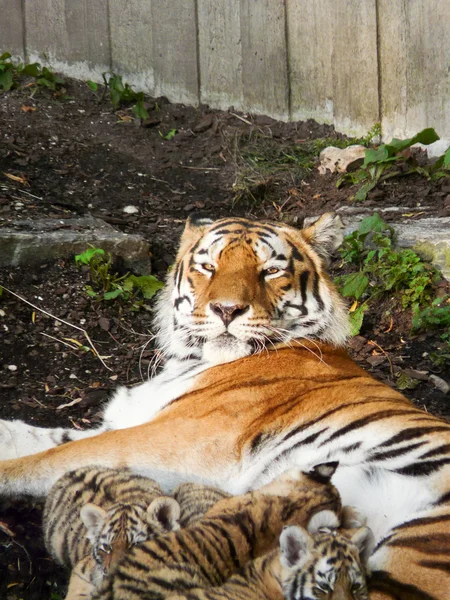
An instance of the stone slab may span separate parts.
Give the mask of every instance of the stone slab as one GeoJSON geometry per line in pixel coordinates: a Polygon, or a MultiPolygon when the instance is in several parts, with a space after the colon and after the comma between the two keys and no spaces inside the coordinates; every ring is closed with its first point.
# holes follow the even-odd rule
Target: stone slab
{"type": "Polygon", "coordinates": [[[289,74],[291,90],[291,120],[305,120],[311,118],[324,123],[332,124],[334,117],[333,88],[333,23],[330,17],[334,0],[321,0],[321,2],[311,2],[311,0],[295,0],[286,3],[287,19],[287,35],[289,74]]]}
{"type": "Polygon", "coordinates": [[[450,17],[450,0],[435,2],[427,0],[408,2],[392,2],[392,0],[378,0],[379,30],[380,79],[383,115],[382,126],[384,138],[389,141],[392,137],[409,137],[426,127],[434,127],[442,139],[432,154],[436,155],[441,154],[450,144],[450,17]]]}
{"type": "Polygon", "coordinates": [[[198,0],[198,36],[200,79],[200,102],[225,110],[231,106],[238,110],[243,110],[242,52],[240,25],[240,0],[230,0],[226,2],[211,2],[211,0],[198,0]]]}
{"type": "Polygon", "coordinates": [[[4,52],[10,52],[13,56],[17,56],[23,59],[25,55],[24,44],[24,20],[22,7],[22,3],[17,0],[0,0],[0,55],[4,52]]]}
{"type": "Polygon", "coordinates": [[[380,112],[378,86],[377,29],[377,13],[376,0],[334,0],[328,19],[332,18],[333,28],[333,56],[332,60],[333,82],[334,125],[338,131],[357,136],[363,135],[376,123],[380,121],[380,112]]]}
{"type": "Polygon", "coordinates": [[[155,96],[166,96],[170,101],[195,105],[199,104],[199,77],[197,47],[197,19],[196,0],[169,0],[151,0],[152,20],[152,37],[153,43],[152,52],[155,77],[155,96]]]}
{"type": "Polygon", "coordinates": [[[54,260],[64,258],[72,258],[76,254],[83,252],[90,246],[99,247],[110,253],[115,258],[121,258],[126,268],[140,274],[150,274],[151,267],[148,243],[140,236],[121,233],[100,219],[88,218],[58,220],[50,219],[13,221],[8,223],[8,227],[0,227],[0,266],[23,266],[40,264],[48,260],[54,260]]]}
{"type": "MultiPolygon", "coordinates": [[[[390,221],[389,225],[393,227],[395,231],[395,242],[398,247],[405,248],[411,248],[441,271],[444,277],[450,281],[450,217],[432,217],[414,220],[402,221],[390,221]]],[[[345,227],[345,234],[351,233],[357,229],[361,220],[368,215],[364,214],[354,214],[350,216],[342,212],[339,211],[345,227]]],[[[411,212],[410,208],[407,212],[411,212]]]]}
{"type": "Polygon", "coordinates": [[[242,51],[243,60],[242,67],[244,102],[244,109],[259,114],[267,114],[274,118],[285,120],[289,120],[290,110],[289,106],[290,98],[287,61],[285,2],[270,0],[241,0],[240,4],[242,51]]]}
{"type": "Polygon", "coordinates": [[[108,20],[108,0],[23,0],[25,9],[26,29],[26,50],[30,61],[38,61],[44,64],[49,64],[53,69],[81,79],[87,79],[91,77],[101,78],[101,72],[110,69],[109,25],[108,20]]]}
{"type": "Polygon", "coordinates": [[[124,79],[133,86],[152,95],[155,95],[154,67],[153,62],[153,38],[152,29],[153,25],[152,10],[152,5],[151,1],[143,2],[139,0],[128,0],[124,2],[120,0],[109,0],[109,16],[111,39],[112,70],[125,76],[124,79]]]}

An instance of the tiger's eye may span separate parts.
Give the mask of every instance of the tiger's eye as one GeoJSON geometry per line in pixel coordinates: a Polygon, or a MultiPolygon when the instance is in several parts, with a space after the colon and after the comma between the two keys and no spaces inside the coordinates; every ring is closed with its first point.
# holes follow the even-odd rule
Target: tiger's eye
{"type": "Polygon", "coordinates": [[[207,263],[205,263],[201,265],[203,269],[209,272],[213,272],[215,271],[215,267],[211,264],[207,263]]]}
{"type": "Polygon", "coordinates": [[[106,554],[110,554],[112,550],[111,546],[108,544],[102,544],[99,546],[99,550],[102,552],[106,554]]]}
{"type": "Polygon", "coordinates": [[[270,275],[278,273],[281,270],[277,267],[273,266],[266,269],[265,272],[268,275],[270,275]]]}

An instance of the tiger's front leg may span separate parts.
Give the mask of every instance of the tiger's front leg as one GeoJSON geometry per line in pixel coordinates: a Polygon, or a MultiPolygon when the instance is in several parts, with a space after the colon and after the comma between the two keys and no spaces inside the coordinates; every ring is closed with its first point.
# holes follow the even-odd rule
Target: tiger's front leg
{"type": "Polygon", "coordinates": [[[198,422],[194,419],[171,416],[170,411],[166,416],[133,428],[111,431],[89,438],[67,443],[40,453],[0,462],[0,495],[31,494],[37,496],[45,495],[56,481],[68,471],[93,464],[110,468],[127,467],[139,474],[156,479],[163,488],[170,489],[186,480],[222,486],[230,480],[237,478],[239,457],[229,439],[233,433],[219,435],[212,415],[211,422],[206,423],[204,435],[198,439],[198,422]]]}

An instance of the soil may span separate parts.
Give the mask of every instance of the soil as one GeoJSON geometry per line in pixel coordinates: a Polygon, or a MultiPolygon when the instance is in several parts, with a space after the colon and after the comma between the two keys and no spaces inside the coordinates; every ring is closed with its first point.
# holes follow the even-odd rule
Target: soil
{"type": "MultiPolygon", "coordinates": [[[[0,227],[19,217],[48,217],[61,220],[89,214],[98,216],[124,232],[142,234],[151,244],[153,272],[162,279],[174,258],[177,241],[187,215],[198,211],[215,218],[232,214],[283,220],[301,224],[304,217],[351,204],[352,187],[336,189],[336,175],[319,176],[316,169],[307,169],[295,178],[265,182],[265,187],[275,186],[275,197],[264,193],[258,202],[236,202],[237,168],[236,147],[256,134],[280,144],[302,144],[319,137],[338,137],[331,128],[311,121],[285,124],[268,118],[213,111],[205,106],[194,108],[169,103],[164,97],[147,101],[150,117],[142,127],[129,108],[114,112],[108,99],[98,100],[84,83],[69,81],[59,97],[42,90],[32,96],[31,87],[0,94],[0,227]],[[136,208],[134,215],[123,211],[129,205],[136,208]],[[176,129],[173,139],[163,138],[176,129]]],[[[35,425],[89,427],[99,422],[102,404],[118,385],[133,386],[148,377],[155,354],[151,341],[151,305],[134,311],[130,304],[118,302],[100,303],[85,294],[90,272],[67,260],[29,268],[0,269],[0,283],[40,308],[36,309],[5,291],[0,299],[0,418],[23,419],[35,425]],[[82,331],[57,320],[40,309],[88,332],[107,369],[93,352],[82,331]]],[[[418,405],[437,414],[450,417],[449,398],[427,378],[433,373],[449,382],[450,370],[436,368],[429,357],[441,344],[438,332],[410,335],[410,315],[398,311],[382,318],[389,306],[381,306],[366,318],[362,334],[350,341],[353,358],[380,379],[395,387],[402,372],[412,373],[416,388],[403,392],[418,405]]],[[[67,575],[46,555],[40,530],[41,502],[28,499],[0,501],[0,598],[35,600],[63,595],[67,575]]],[[[449,180],[434,182],[416,176],[395,179],[373,191],[364,205],[375,208],[398,206],[420,207],[426,215],[449,214],[449,180]]],[[[441,293],[448,292],[446,281],[441,283],[441,293]]]]}

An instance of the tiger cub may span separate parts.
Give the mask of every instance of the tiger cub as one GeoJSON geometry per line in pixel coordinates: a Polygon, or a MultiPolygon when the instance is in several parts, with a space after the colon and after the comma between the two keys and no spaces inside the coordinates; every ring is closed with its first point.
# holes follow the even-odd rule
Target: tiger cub
{"type": "Polygon", "coordinates": [[[93,596],[94,600],[161,600],[176,592],[185,593],[194,588],[202,588],[221,585],[250,560],[264,554],[274,547],[284,526],[292,524],[305,525],[316,512],[327,510],[340,513],[340,498],[330,479],[337,466],[337,462],[318,465],[306,474],[296,469],[286,472],[258,490],[243,495],[223,499],[210,509],[205,517],[189,527],[146,542],[127,553],[111,572],[93,596]]]}
{"type": "Polygon", "coordinates": [[[222,490],[210,486],[194,483],[182,483],[173,490],[173,496],[180,506],[180,527],[186,527],[198,521],[218,502],[223,499],[232,496],[222,490]]]}
{"type": "Polygon", "coordinates": [[[67,473],[51,488],[45,504],[43,518],[44,539],[47,550],[57,562],[67,567],[74,567],[69,588],[68,599],[92,590],[92,586],[98,586],[105,574],[127,549],[157,535],[179,529],[179,506],[173,498],[166,497],[157,483],[150,479],[137,475],[126,469],[112,469],[101,467],[89,466],[67,473]]]}
{"type": "Polygon", "coordinates": [[[177,593],[171,596],[170,600],[251,600],[322,600],[326,598],[333,598],[341,600],[368,600],[365,563],[373,545],[373,533],[366,527],[336,530],[339,525],[339,520],[334,512],[327,510],[318,513],[311,519],[306,530],[296,525],[289,526],[282,531],[278,548],[261,557],[249,562],[240,572],[233,575],[222,586],[205,588],[190,589],[186,595],[177,593]]]}

